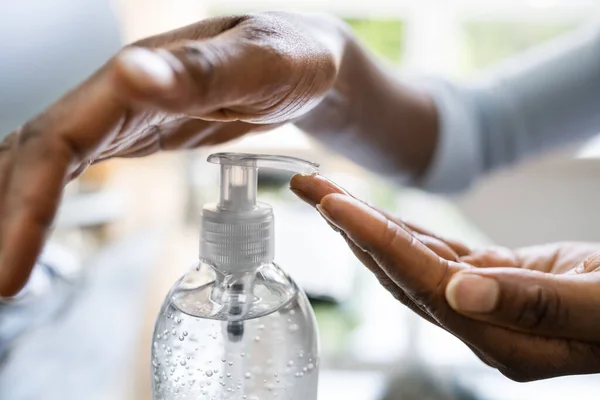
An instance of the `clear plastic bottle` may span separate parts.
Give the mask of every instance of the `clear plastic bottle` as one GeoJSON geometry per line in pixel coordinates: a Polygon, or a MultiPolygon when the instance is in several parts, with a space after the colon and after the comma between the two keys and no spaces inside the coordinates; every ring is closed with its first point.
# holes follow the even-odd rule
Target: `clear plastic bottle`
{"type": "Polygon", "coordinates": [[[293,158],[226,153],[209,156],[209,161],[221,164],[221,186],[219,203],[205,206],[202,214],[201,261],[176,283],[165,300],[155,325],[152,350],[153,400],[187,399],[228,400],[238,399],[257,400],[277,399],[296,400],[317,400],[319,351],[316,321],[308,299],[288,275],[273,262],[273,214],[270,205],[256,202],[257,169],[264,166],[302,172],[315,172],[317,165],[293,158]]]}

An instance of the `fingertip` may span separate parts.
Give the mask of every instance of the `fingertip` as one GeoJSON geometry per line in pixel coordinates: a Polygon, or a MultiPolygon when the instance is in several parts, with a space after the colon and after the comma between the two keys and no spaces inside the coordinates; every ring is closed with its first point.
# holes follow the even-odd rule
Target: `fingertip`
{"type": "Polygon", "coordinates": [[[166,59],[154,51],[140,47],[129,47],[116,56],[115,61],[115,69],[118,79],[120,79],[132,89],[136,92],[143,95],[162,94],[168,93],[176,88],[177,84],[176,74],[172,67],[166,59]]]}
{"type": "Polygon", "coordinates": [[[290,181],[290,187],[305,192],[309,192],[322,193],[324,195],[331,193],[340,193],[347,194],[347,192],[336,184],[317,173],[311,174],[295,174],[290,181]]]}
{"type": "Polygon", "coordinates": [[[299,198],[313,206],[315,206],[320,203],[325,196],[335,193],[343,194],[347,193],[342,189],[322,176],[317,174],[303,175],[305,174],[298,174],[293,176],[290,182],[290,188],[299,198]]]}
{"type": "Polygon", "coordinates": [[[308,187],[314,184],[315,177],[319,175],[315,174],[303,174],[299,173],[292,176],[290,183],[290,188],[293,189],[303,191],[308,187]]]}

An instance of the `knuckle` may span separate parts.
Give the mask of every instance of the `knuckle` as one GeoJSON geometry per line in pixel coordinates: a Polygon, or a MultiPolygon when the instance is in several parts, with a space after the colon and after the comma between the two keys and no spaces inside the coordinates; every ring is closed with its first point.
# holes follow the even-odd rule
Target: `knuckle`
{"type": "Polygon", "coordinates": [[[565,324],[568,319],[567,310],[561,304],[560,296],[552,289],[538,285],[534,285],[526,289],[526,295],[515,320],[516,324],[523,328],[532,330],[551,327],[557,328],[565,324]]]}
{"type": "MultiPolygon", "coordinates": [[[[386,224],[375,237],[373,242],[377,243],[377,247],[371,246],[367,246],[361,243],[360,247],[373,258],[378,265],[393,265],[396,260],[391,259],[388,255],[395,245],[396,241],[396,237],[399,231],[399,227],[389,220],[386,220],[386,224]]],[[[413,238],[410,240],[417,240],[413,238]]]]}
{"type": "Polygon", "coordinates": [[[32,140],[41,139],[43,130],[42,128],[42,124],[38,123],[37,119],[28,122],[23,125],[19,132],[17,139],[18,146],[23,146],[29,144],[32,140]]]}
{"type": "Polygon", "coordinates": [[[21,130],[21,128],[20,128],[15,131],[9,135],[3,140],[0,143],[0,153],[4,153],[13,150],[15,146],[18,142],[21,130]]]}
{"type": "MultiPolygon", "coordinates": [[[[395,245],[396,239],[398,235],[399,231],[399,227],[389,219],[386,219],[386,223],[380,233],[378,241],[380,244],[382,250],[385,251],[392,249],[395,245]]],[[[416,239],[411,235],[411,241],[416,241],[416,239]]],[[[413,245],[413,243],[410,244],[413,245]]]]}
{"type": "Polygon", "coordinates": [[[188,68],[188,72],[195,72],[204,80],[214,75],[216,68],[225,58],[223,47],[216,46],[213,42],[208,41],[203,43],[193,42],[189,42],[181,47],[181,57],[183,60],[185,66],[192,69],[191,71],[188,68]]]}

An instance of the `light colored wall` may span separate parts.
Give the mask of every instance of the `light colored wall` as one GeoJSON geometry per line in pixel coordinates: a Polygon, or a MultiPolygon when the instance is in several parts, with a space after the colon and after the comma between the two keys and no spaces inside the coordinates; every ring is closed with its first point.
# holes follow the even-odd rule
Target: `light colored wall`
{"type": "Polygon", "coordinates": [[[462,212],[469,218],[493,240],[499,244],[510,246],[515,246],[565,240],[600,241],[600,159],[576,159],[562,155],[553,155],[505,170],[481,180],[471,192],[463,196],[457,203],[462,212]]]}

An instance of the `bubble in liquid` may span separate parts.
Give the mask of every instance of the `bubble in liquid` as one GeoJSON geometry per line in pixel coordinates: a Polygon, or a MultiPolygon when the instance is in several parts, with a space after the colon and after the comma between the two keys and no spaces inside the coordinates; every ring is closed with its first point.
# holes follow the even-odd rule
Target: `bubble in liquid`
{"type": "Polygon", "coordinates": [[[216,373],[218,372],[218,369],[213,369],[213,372],[216,373]]]}
{"type": "Polygon", "coordinates": [[[226,374],[227,378],[231,378],[232,374],[231,376],[231,373],[228,373],[226,374]]]}
{"type": "Polygon", "coordinates": [[[254,341],[259,342],[261,340],[260,336],[255,336],[254,339],[254,341]]]}
{"type": "Polygon", "coordinates": [[[278,377],[278,373],[274,373],[274,377],[278,377]]]}
{"type": "Polygon", "coordinates": [[[304,372],[307,372],[307,367],[305,367],[301,370],[304,372]]]}
{"type": "Polygon", "coordinates": [[[304,352],[302,351],[300,351],[298,355],[298,358],[303,358],[304,356],[304,352]]]}
{"type": "Polygon", "coordinates": [[[290,366],[290,367],[294,365],[294,361],[293,360],[289,360],[288,364],[286,365],[290,366]]]}
{"type": "Polygon", "coordinates": [[[213,376],[213,372],[211,370],[207,370],[205,373],[207,377],[211,377],[213,376]]]}
{"type": "Polygon", "coordinates": [[[251,379],[252,376],[250,372],[246,372],[248,373],[245,373],[244,377],[246,378],[244,379],[251,379]]]}
{"type": "Polygon", "coordinates": [[[224,364],[226,361],[226,359],[221,359],[221,360],[224,364]]]}
{"type": "Polygon", "coordinates": [[[297,324],[293,324],[289,326],[289,330],[292,332],[294,332],[298,330],[299,328],[297,324]]]}
{"type": "Polygon", "coordinates": [[[186,360],[181,360],[180,362],[181,366],[185,366],[186,364],[186,360]]]}
{"type": "Polygon", "coordinates": [[[241,357],[245,357],[246,354],[243,352],[241,353],[241,357]]]}
{"type": "Polygon", "coordinates": [[[309,363],[307,366],[308,370],[312,370],[314,369],[314,365],[313,363],[309,363]]]}
{"type": "Polygon", "coordinates": [[[184,341],[184,339],[185,339],[183,335],[180,335],[179,338],[180,341],[184,341]]]}
{"type": "Polygon", "coordinates": [[[176,321],[177,323],[181,323],[182,321],[182,319],[181,318],[177,318],[176,321]]]}
{"type": "Polygon", "coordinates": [[[176,335],[176,331],[174,328],[171,332],[174,337],[176,335]]]}
{"type": "Polygon", "coordinates": [[[164,344],[161,345],[162,349],[166,349],[166,345],[164,344]]]}
{"type": "Polygon", "coordinates": [[[184,331],[183,334],[183,336],[188,336],[188,332],[186,331],[184,331]]]}
{"type": "Polygon", "coordinates": [[[173,368],[172,366],[170,369],[171,372],[174,372],[175,370],[174,366],[173,368]]]}
{"type": "Polygon", "coordinates": [[[234,362],[233,361],[229,361],[228,364],[229,366],[233,366],[234,362]]]}
{"type": "Polygon", "coordinates": [[[258,327],[259,330],[261,330],[265,329],[265,325],[264,324],[260,324],[258,327]]]}

